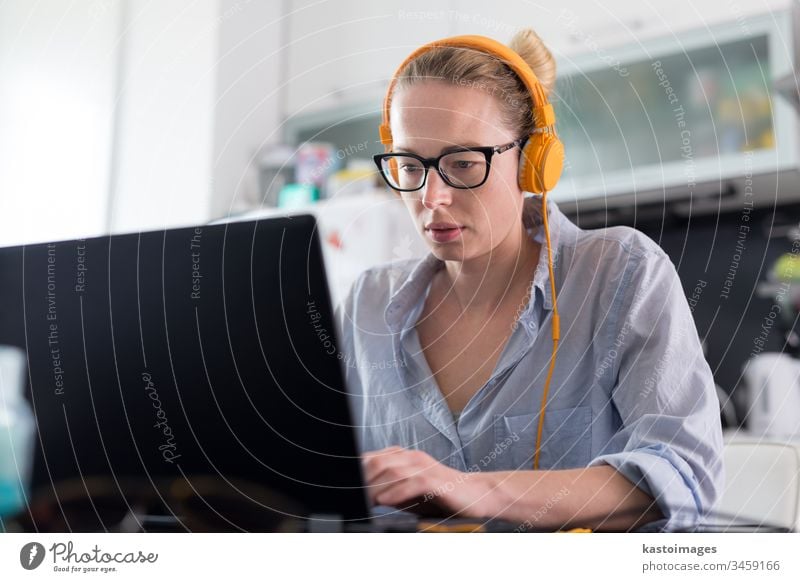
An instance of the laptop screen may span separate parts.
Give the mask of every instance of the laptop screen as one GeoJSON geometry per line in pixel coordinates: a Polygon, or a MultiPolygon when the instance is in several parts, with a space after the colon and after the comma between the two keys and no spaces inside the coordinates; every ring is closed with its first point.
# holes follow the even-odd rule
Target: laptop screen
{"type": "Polygon", "coordinates": [[[33,477],[33,493],[59,492],[59,484],[95,483],[148,483],[170,514],[173,490],[214,481],[214,488],[228,488],[223,497],[248,496],[247,487],[264,488],[284,504],[277,510],[292,514],[336,514],[346,519],[367,517],[368,513],[315,221],[310,215],[133,234],[0,249],[0,342],[18,345],[29,353],[30,399],[39,430],[33,477]]]}

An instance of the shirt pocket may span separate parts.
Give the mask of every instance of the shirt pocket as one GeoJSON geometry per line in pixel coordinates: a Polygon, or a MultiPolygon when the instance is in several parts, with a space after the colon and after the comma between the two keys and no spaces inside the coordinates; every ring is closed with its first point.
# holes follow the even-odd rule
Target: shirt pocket
{"type": "MultiPolygon", "coordinates": [[[[561,469],[586,467],[591,460],[591,434],[592,410],[589,405],[557,410],[546,409],[545,414],[538,469],[561,469]]],[[[496,456],[492,470],[532,470],[539,419],[539,413],[510,416],[497,415],[495,422],[495,451],[499,448],[506,449],[504,453],[496,456]]]]}

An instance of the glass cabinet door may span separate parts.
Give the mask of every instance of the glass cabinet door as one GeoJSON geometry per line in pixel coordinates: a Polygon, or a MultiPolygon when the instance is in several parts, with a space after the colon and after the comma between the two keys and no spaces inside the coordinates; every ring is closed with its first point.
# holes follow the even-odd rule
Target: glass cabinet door
{"type": "MultiPolygon", "coordinates": [[[[775,76],[791,65],[791,38],[782,37],[780,25],[770,17],[744,35],[733,25],[717,33],[706,30],[681,51],[682,39],[673,37],[665,50],[650,52],[646,46],[636,48],[637,56],[608,66],[608,58],[597,68],[598,54],[572,65],[573,70],[560,76],[554,101],[557,114],[557,129],[565,146],[567,159],[563,177],[556,194],[570,188],[569,198],[575,199],[634,192],[639,189],[672,188],[690,195],[699,183],[741,173],[746,159],[754,171],[774,171],[795,162],[794,114],[782,99],[773,100],[772,83],[775,76]]],[[[788,37],[788,13],[782,21],[788,37]]]]}

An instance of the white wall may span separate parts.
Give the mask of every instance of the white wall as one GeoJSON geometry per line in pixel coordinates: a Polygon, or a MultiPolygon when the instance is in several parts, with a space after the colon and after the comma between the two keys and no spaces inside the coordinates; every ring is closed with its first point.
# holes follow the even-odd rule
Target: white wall
{"type": "Polygon", "coordinates": [[[255,160],[256,154],[268,144],[278,142],[280,138],[279,124],[282,116],[281,59],[285,58],[281,44],[281,28],[287,26],[282,11],[282,3],[277,1],[221,0],[218,53],[214,138],[213,176],[214,194],[211,210],[212,217],[223,217],[243,208],[257,206],[260,199],[255,160]]]}
{"type": "Polygon", "coordinates": [[[91,1],[69,3],[58,0],[43,0],[39,2],[13,1],[0,3],[0,244],[5,245],[101,233],[105,231],[113,116],[113,85],[120,3],[91,1]]]}
{"type": "Polygon", "coordinates": [[[221,20],[218,0],[201,0],[193,2],[152,2],[148,0],[127,0],[120,83],[120,114],[115,146],[115,172],[111,193],[110,228],[116,232],[132,231],[203,222],[210,217],[212,185],[213,127],[218,37],[221,20]]]}
{"type": "Polygon", "coordinates": [[[206,221],[211,217],[214,111],[221,16],[219,0],[153,2],[142,0],[77,0],[73,2],[10,0],[0,5],[0,245],[157,228],[206,221]]]}

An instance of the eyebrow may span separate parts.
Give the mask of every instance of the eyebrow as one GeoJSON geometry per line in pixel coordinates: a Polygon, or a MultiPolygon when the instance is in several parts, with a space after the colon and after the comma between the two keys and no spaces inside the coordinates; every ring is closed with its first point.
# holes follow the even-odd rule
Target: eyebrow
{"type": "MultiPolygon", "coordinates": [[[[465,143],[446,147],[439,151],[439,155],[451,152],[459,151],[465,148],[476,147],[481,147],[480,145],[474,142],[467,142],[465,143]]],[[[392,152],[399,153],[409,153],[417,155],[421,155],[409,148],[402,147],[392,148],[392,152]]]]}

